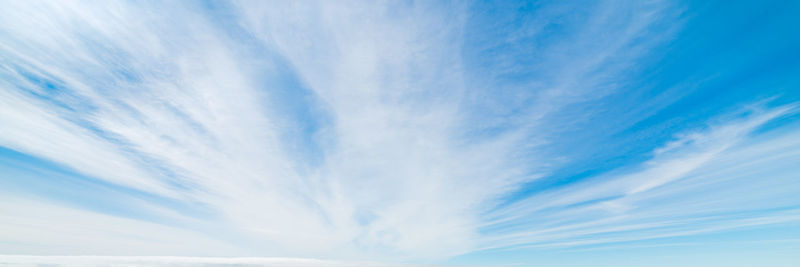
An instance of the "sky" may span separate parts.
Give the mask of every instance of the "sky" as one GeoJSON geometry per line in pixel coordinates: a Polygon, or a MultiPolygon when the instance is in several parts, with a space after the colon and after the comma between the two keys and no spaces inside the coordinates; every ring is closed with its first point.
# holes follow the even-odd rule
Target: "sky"
{"type": "Polygon", "coordinates": [[[798,1],[49,1],[0,0],[0,256],[0,264],[113,262],[131,264],[262,264],[266,266],[388,264],[523,266],[800,266],[800,26],[798,1]]]}

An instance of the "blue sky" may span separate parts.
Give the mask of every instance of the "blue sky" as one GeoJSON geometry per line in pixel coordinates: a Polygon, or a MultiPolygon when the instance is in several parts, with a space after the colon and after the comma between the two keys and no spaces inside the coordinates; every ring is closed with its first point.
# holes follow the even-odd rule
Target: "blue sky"
{"type": "Polygon", "coordinates": [[[600,265],[795,266],[800,260],[800,150],[800,2],[794,1],[435,1],[163,2],[1,1],[0,6],[0,255],[41,255],[282,257],[405,263],[572,266],[600,265]]]}

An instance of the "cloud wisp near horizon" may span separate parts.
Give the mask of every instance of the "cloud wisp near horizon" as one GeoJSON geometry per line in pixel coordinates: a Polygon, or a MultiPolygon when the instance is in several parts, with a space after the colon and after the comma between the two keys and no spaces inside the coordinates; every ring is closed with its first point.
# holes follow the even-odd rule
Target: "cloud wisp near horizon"
{"type": "Polygon", "coordinates": [[[626,250],[708,242],[765,242],[781,248],[798,248],[800,217],[800,52],[800,38],[791,12],[800,10],[793,2],[738,3],[677,1],[513,2],[316,1],[284,2],[240,1],[167,2],[1,1],[0,10],[0,254],[59,255],[290,257],[428,263],[541,263],[536,251],[626,250]]]}

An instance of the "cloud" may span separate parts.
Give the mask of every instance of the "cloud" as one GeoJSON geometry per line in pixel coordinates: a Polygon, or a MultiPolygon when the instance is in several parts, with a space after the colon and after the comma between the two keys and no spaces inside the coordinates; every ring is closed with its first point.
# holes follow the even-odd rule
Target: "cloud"
{"type": "MultiPolygon", "coordinates": [[[[2,19],[4,38],[3,120],[2,146],[55,162],[84,175],[159,196],[208,208],[220,223],[247,237],[261,250],[331,257],[446,257],[468,251],[474,244],[475,209],[519,180],[519,171],[502,160],[512,143],[492,140],[465,146],[451,140],[458,117],[458,106],[425,96],[432,86],[458,87],[457,78],[444,79],[436,72],[415,68],[422,65],[432,70],[452,59],[440,59],[438,42],[451,41],[455,33],[418,32],[429,24],[442,23],[419,7],[399,10],[427,19],[413,31],[391,20],[373,24],[375,29],[341,32],[359,22],[357,18],[380,19],[370,11],[345,14],[359,8],[378,11],[388,7],[368,6],[344,9],[323,3],[320,9],[332,23],[312,24],[326,40],[317,40],[331,45],[309,49],[327,61],[312,63],[287,48],[284,37],[261,32],[237,18],[224,17],[227,12],[251,18],[246,12],[259,9],[255,3],[246,7],[224,6],[213,8],[167,4],[151,10],[129,3],[91,4],[75,2],[8,3],[16,12],[2,19]],[[434,34],[433,44],[419,41],[426,34],[434,34]],[[295,103],[284,103],[303,96],[309,99],[295,103]]],[[[282,18],[266,14],[266,22],[282,18]]],[[[456,58],[455,50],[440,56],[456,58]]]]}
{"type": "MultiPolygon", "coordinates": [[[[726,119],[705,130],[688,132],[652,151],[652,159],[623,171],[605,174],[506,203],[504,199],[530,181],[545,176],[571,159],[546,145],[575,141],[560,135],[592,117],[592,108],[575,107],[613,94],[624,85],[640,57],[667,40],[678,26],[666,27],[681,11],[661,1],[632,4],[600,3],[592,13],[580,4],[547,4],[536,17],[511,14],[515,19],[488,24],[479,4],[318,2],[148,3],[147,7],[133,2],[2,2],[0,21],[0,139],[0,146],[40,159],[107,186],[75,186],[53,190],[73,190],[79,195],[109,195],[114,187],[126,188],[126,208],[158,216],[162,221],[78,205],[62,199],[30,199],[10,191],[0,207],[0,239],[13,241],[3,250],[20,254],[274,256],[396,260],[439,259],[490,248],[574,246],[681,235],[796,220],[795,210],[775,211],[752,219],[737,217],[733,208],[716,217],[706,217],[720,207],[771,208],[779,203],[765,203],[761,193],[734,201],[726,197],[745,185],[772,188],[774,183],[790,181],[789,166],[754,159],[780,154],[783,160],[795,159],[794,131],[773,140],[752,141],[749,134],[767,122],[793,112],[794,106],[764,109],[742,119],[726,119]],[[751,181],[752,176],[727,173],[747,161],[750,172],[776,172],[773,180],[751,181]],[[555,26],[565,28],[563,36],[548,31],[555,26]],[[475,37],[497,32],[487,40],[475,37]],[[692,204],[692,213],[679,207],[692,204]]],[[[148,258],[4,258],[11,261],[121,262],[228,263],[228,259],[148,258]]],[[[230,259],[233,264],[285,264],[281,259],[230,259]]],[[[791,189],[775,190],[769,194],[789,194],[791,189]]]]}
{"type": "Polygon", "coordinates": [[[241,250],[232,244],[214,239],[194,231],[139,220],[117,217],[27,198],[7,197],[3,196],[0,206],[3,231],[0,231],[0,238],[5,241],[0,246],[5,254],[51,254],[88,255],[95,254],[118,255],[190,255],[199,251],[205,251],[210,254],[242,254],[241,250]]]}
{"type": "Polygon", "coordinates": [[[55,264],[61,266],[106,266],[110,265],[117,266],[225,266],[266,266],[270,267],[291,266],[404,266],[411,266],[409,265],[398,265],[384,264],[372,262],[348,262],[306,259],[284,258],[224,258],[202,257],[161,257],[153,256],[149,257],[119,256],[27,256],[8,255],[4,256],[0,256],[0,263],[5,264],[12,264],[18,266],[32,265],[33,266],[55,264]]]}
{"type": "Polygon", "coordinates": [[[662,147],[654,149],[653,158],[627,173],[602,175],[532,196],[490,213],[490,219],[483,227],[487,229],[486,248],[555,247],[566,247],[612,243],[689,235],[770,224],[786,223],[796,221],[800,211],[792,207],[792,189],[779,186],[794,184],[795,176],[790,162],[797,162],[797,137],[797,130],[788,130],[769,139],[753,140],[749,137],[754,131],[772,120],[797,112],[796,104],[768,109],[755,109],[743,118],[729,119],[723,123],[709,125],[707,130],[684,133],[662,147]],[[781,155],[782,161],[766,160],[771,155],[781,155]],[[766,191],[743,193],[749,188],[759,188],[766,191]]]}

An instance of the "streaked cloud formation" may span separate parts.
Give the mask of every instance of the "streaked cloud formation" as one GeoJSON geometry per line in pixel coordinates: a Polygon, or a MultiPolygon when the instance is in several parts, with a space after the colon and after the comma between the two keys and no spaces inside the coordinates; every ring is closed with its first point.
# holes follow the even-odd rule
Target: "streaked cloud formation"
{"type": "Polygon", "coordinates": [[[751,27],[774,28],[773,32],[746,34],[762,42],[728,41],[733,50],[765,49],[735,58],[737,51],[708,49],[730,35],[722,24],[743,11],[770,7],[727,7],[728,16],[699,19],[709,7],[692,3],[649,1],[578,3],[540,2],[524,4],[495,3],[353,2],[155,2],[7,1],[0,3],[0,186],[0,254],[219,256],[265,256],[426,262],[495,251],[593,248],[675,238],[744,229],[770,229],[800,222],[800,132],[798,128],[798,64],[773,60],[799,42],[797,37],[771,38],[795,30],[774,27],[796,6],[751,27]],[[772,67],[768,74],[750,69],[772,67]]]}
{"type": "Polygon", "coordinates": [[[383,264],[371,262],[350,262],[323,260],[288,258],[221,258],[199,257],[131,257],[109,256],[0,256],[0,263],[17,265],[42,264],[65,266],[168,266],[223,266],[227,265],[238,266],[264,266],[275,267],[298,266],[404,266],[406,265],[397,265],[383,264]]]}

